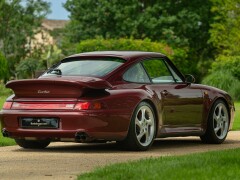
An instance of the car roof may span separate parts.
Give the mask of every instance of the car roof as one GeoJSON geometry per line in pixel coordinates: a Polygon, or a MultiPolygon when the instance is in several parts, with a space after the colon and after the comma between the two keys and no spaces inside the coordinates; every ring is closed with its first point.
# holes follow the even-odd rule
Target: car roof
{"type": "Polygon", "coordinates": [[[116,57],[121,58],[127,60],[132,60],[140,58],[155,57],[166,57],[165,55],[160,53],[154,52],[135,51],[134,51],[97,51],[93,52],[88,52],[77,54],[72,55],[66,58],[66,59],[80,57],[116,57]]]}

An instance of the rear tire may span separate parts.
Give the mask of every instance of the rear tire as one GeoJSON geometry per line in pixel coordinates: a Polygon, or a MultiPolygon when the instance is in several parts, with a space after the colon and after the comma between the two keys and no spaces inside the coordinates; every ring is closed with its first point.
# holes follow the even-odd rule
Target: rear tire
{"type": "Polygon", "coordinates": [[[28,149],[42,149],[46,147],[50,144],[50,140],[31,140],[19,139],[15,139],[15,141],[20,147],[28,149]]]}
{"type": "Polygon", "coordinates": [[[214,104],[209,115],[207,127],[205,134],[202,136],[200,136],[202,142],[212,144],[221,144],[226,139],[228,132],[230,120],[229,117],[229,113],[226,104],[221,100],[217,100],[214,104]]]}
{"type": "Polygon", "coordinates": [[[127,137],[124,141],[118,142],[124,149],[131,150],[144,151],[150,148],[154,140],[156,132],[156,120],[153,108],[152,109],[151,105],[145,102],[141,102],[136,108],[131,119],[130,125],[127,137]]]}

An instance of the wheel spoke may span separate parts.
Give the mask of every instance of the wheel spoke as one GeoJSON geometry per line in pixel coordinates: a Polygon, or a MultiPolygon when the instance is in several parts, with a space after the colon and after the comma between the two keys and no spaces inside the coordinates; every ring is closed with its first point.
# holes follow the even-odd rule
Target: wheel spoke
{"type": "Polygon", "coordinates": [[[220,136],[222,136],[224,132],[224,126],[223,124],[220,128],[220,136]]]}
{"type": "Polygon", "coordinates": [[[226,107],[223,103],[219,103],[215,108],[213,115],[213,129],[217,138],[222,139],[226,137],[228,130],[229,117],[228,116],[228,111],[226,107]]]}
{"type": "Polygon", "coordinates": [[[149,141],[149,137],[150,131],[148,129],[145,134],[146,138],[146,140],[144,141],[148,142],[149,141]]]}
{"type": "Polygon", "coordinates": [[[217,121],[218,121],[218,117],[215,113],[214,111],[213,119],[217,121]]]}
{"type": "Polygon", "coordinates": [[[139,121],[137,117],[135,120],[135,124],[141,129],[142,129],[142,121],[139,121]]]}
{"type": "Polygon", "coordinates": [[[145,118],[146,109],[142,109],[141,111],[142,111],[141,121],[143,121],[145,118]]]}
{"type": "Polygon", "coordinates": [[[141,131],[139,135],[137,135],[137,138],[140,143],[142,138],[145,134],[145,132],[143,131],[141,131]]]}
{"type": "Polygon", "coordinates": [[[214,127],[215,134],[217,134],[220,129],[220,127],[218,125],[215,129],[214,127]]]}

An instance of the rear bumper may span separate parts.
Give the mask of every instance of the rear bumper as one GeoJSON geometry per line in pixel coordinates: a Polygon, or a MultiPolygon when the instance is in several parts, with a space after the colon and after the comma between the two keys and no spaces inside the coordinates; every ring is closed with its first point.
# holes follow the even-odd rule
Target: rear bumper
{"type": "Polygon", "coordinates": [[[104,111],[78,112],[74,111],[70,112],[50,111],[36,111],[8,110],[1,110],[0,116],[2,127],[9,137],[14,138],[30,138],[32,137],[41,139],[44,138],[49,138],[55,140],[63,138],[75,138],[77,133],[82,132],[86,133],[90,140],[120,140],[124,139],[127,135],[128,129],[130,123],[131,115],[125,112],[121,111],[104,111]],[[19,118],[22,117],[58,117],[60,120],[58,129],[28,129],[20,127],[19,118]]]}

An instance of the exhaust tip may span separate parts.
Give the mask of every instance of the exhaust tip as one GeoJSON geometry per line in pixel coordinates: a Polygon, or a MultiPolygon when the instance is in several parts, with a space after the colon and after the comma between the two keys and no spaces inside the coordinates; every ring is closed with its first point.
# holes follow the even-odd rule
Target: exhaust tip
{"type": "Polygon", "coordinates": [[[75,140],[78,142],[84,142],[90,139],[88,135],[84,132],[76,132],[75,136],[75,140]]]}

